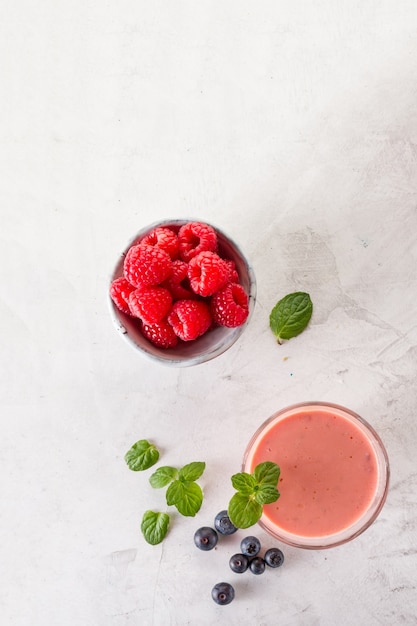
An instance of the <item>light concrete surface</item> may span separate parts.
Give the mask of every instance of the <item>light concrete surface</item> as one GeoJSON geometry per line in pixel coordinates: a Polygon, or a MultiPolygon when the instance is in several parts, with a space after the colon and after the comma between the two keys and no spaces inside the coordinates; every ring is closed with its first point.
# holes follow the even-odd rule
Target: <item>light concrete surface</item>
{"type": "MultiPolygon", "coordinates": [[[[0,605],[1,623],[8,626],[202,626],[214,624],[272,626],[387,626],[416,624],[417,510],[417,107],[417,6],[414,0],[223,1],[3,0],[1,11],[1,177],[1,420],[0,605]],[[246,443],[261,422],[282,406],[308,400],[324,400],[348,406],[368,420],[381,435],[390,456],[392,479],[386,504],[374,525],[354,541],[331,550],[309,551],[283,546],[287,562],[282,569],[258,576],[231,574],[227,563],[238,541],[230,538],[209,554],[196,551],[192,539],[196,527],[209,524],[232,495],[230,476],[239,470],[246,443]],[[252,320],[240,341],[225,354],[208,363],[190,369],[171,369],[143,359],[121,341],[110,321],[107,302],[108,279],[119,252],[139,228],[158,219],[192,216],[218,225],[240,244],[255,268],[259,295],[252,320]],[[162,464],[179,466],[193,460],[206,461],[203,507],[195,519],[173,517],[171,530],[162,545],[146,545],[139,530],[142,511],[163,506],[163,492],[150,489],[146,475],[130,472],[122,458],[132,444],[145,437],[160,446],[162,464]],[[309,291],[315,307],[311,323],[303,334],[278,347],[268,327],[269,311],[279,298],[295,290],[309,291]],[[223,579],[236,585],[236,600],[220,608],[209,598],[212,586],[223,579]]],[[[275,543],[259,530],[255,530],[266,546],[275,543]]]]}

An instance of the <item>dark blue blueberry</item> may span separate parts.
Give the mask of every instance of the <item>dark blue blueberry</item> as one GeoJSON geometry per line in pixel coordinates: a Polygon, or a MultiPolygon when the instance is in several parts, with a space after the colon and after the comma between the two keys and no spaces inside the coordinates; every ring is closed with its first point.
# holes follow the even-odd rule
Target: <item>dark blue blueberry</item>
{"type": "Polygon", "coordinates": [[[222,582],[215,585],[212,590],[211,594],[213,599],[217,604],[221,605],[225,605],[230,603],[234,598],[235,592],[233,587],[230,583],[222,582]]]}
{"type": "Polygon", "coordinates": [[[264,558],[266,562],[270,567],[275,568],[280,567],[284,562],[284,554],[280,549],[276,548],[271,548],[266,551],[264,558]]]}
{"type": "Polygon", "coordinates": [[[202,550],[207,551],[213,549],[216,545],[218,540],[218,536],[216,532],[213,528],[207,527],[201,527],[195,532],[194,537],[194,542],[197,547],[202,550]]]}
{"type": "Polygon", "coordinates": [[[253,574],[258,575],[262,574],[265,570],[266,566],[266,561],[262,558],[257,556],[250,560],[249,568],[253,574]]]}
{"type": "Polygon", "coordinates": [[[248,536],[242,540],[240,545],[242,554],[251,557],[256,556],[260,552],[261,546],[259,539],[253,536],[248,536]]]}
{"type": "Polygon", "coordinates": [[[232,556],[229,561],[230,568],[237,573],[241,573],[245,572],[248,568],[249,564],[249,558],[245,555],[238,553],[232,556]]]}
{"type": "Polygon", "coordinates": [[[235,533],[238,529],[234,526],[229,517],[227,510],[223,510],[217,514],[214,521],[215,529],[223,535],[229,535],[235,533]]]}

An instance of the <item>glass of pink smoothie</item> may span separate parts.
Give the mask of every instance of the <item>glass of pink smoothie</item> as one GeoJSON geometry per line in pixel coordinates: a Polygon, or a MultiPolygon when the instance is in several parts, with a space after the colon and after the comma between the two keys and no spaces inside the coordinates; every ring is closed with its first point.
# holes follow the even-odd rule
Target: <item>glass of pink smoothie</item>
{"type": "Polygon", "coordinates": [[[375,430],[362,418],[349,409],[333,404],[322,402],[310,402],[294,405],[279,411],[266,420],[254,434],[245,452],[243,463],[243,471],[251,473],[257,464],[264,461],[272,461],[279,465],[281,470],[278,486],[280,497],[276,502],[264,506],[260,524],[262,528],[276,538],[293,546],[314,549],[327,548],[342,544],[359,535],[371,525],[381,510],[386,499],[389,481],[389,461],[384,445],[375,430]]]}

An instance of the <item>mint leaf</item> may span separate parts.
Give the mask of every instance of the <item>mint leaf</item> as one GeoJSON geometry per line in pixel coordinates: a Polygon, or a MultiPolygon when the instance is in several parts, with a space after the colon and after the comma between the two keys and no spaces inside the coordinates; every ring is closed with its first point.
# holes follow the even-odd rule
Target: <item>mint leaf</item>
{"type": "Polygon", "coordinates": [[[153,488],[161,488],[166,486],[175,479],[176,479],[178,475],[178,471],[176,468],[168,466],[159,467],[150,477],[149,482],[153,488]]]}
{"type": "Polygon", "coordinates": [[[260,505],[267,504],[274,502],[278,499],[280,495],[276,487],[272,485],[265,485],[260,487],[258,491],[254,494],[255,499],[260,505]]]}
{"type": "Polygon", "coordinates": [[[182,467],[179,472],[179,479],[187,481],[194,481],[198,479],[203,473],[205,469],[205,462],[192,462],[182,467]]]}
{"type": "Polygon", "coordinates": [[[133,471],[142,471],[148,469],[158,461],[159,457],[159,452],[155,446],[146,440],[139,440],[134,444],[126,454],[124,458],[129,468],[133,471]]]}
{"type": "Polygon", "coordinates": [[[194,517],[201,507],[203,499],[203,493],[200,486],[193,481],[188,481],[174,480],[168,488],[166,494],[166,501],[168,505],[174,505],[180,513],[185,516],[190,516],[194,517]]]}
{"type": "Polygon", "coordinates": [[[276,501],[280,495],[277,489],[277,485],[280,474],[280,469],[278,465],[272,462],[268,461],[259,464],[255,467],[252,474],[244,472],[236,474],[231,477],[232,484],[237,491],[232,497],[229,503],[228,510],[229,517],[234,525],[239,528],[247,528],[257,522],[260,518],[262,514],[264,504],[269,504],[276,501]]]}
{"type": "Polygon", "coordinates": [[[161,542],[165,537],[168,531],[170,519],[167,513],[154,512],[154,511],[149,510],[144,513],[141,524],[141,530],[146,541],[151,545],[155,545],[161,542]]]}
{"type": "Polygon", "coordinates": [[[256,466],[253,472],[253,477],[257,484],[262,485],[266,484],[276,486],[280,475],[280,469],[277,464],[269,461],[260,463],[256,466]]]}
{"type": "Polygon", "coordinates": [[[231,478],[232,484],[235,489],[241,493],[249,495],[253,493],[256,483],[255,477],[250,474],[242,472],[234,475],[231,478]]]}
{"type": "Polygon", "coordinates": [[[313,307],[309,294],[302,292],[296,292],[287,295],[276,303],[270,314],[270,327],[279,344],[282,344],[282,340],[286,340],[296,336],[302,332],[306,327],[311,318],[313,307]]]}
{"type": "Polygon", "coordinates": [[[203,474],[205,467],[205,462],[193,462],[184,466],[179,470],[177,479],[172,481],[167,490],[166,495],[166,500],[168,505],[174,505],[180,513],[185,516],[195,516],[201,507],[203,499],[203,493],[201,488],[195,481],[203,474]]]}
{"type": "Polygon", "coordinates": [[[228,512],[229,517],[233,524],[238,528],[248,528],[257,522],[260,518],[262,514],[262,505],[255,500],[253,496],[247,495],[238,492],[234,494],[229,503],[228,512]]]}

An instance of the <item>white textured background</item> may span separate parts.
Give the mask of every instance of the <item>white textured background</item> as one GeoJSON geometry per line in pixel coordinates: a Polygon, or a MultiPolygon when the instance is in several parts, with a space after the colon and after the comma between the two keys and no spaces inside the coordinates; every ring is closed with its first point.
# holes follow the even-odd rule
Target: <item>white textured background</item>
{"type": "Polygon", "coordinates": [[[216,623],[299,626],[388,626],[417,624],[416,566],[417,524],[417,277],[417,5],[414,0],[311,1],[263,1],[3,0],[0,10],[0,245],[1,400],[0,619],[6,626],[202,626],[216,623]],[[279,407],[312,398],[342,403],[363,415],[381,434],[391,459],[392,481],[387,503],[375,525],[354,542],[333,550],[312,552],[285,547],[286,567],[259,577],[229,574],[227,560],[236,547],[233,539],[212,553],[197,553],[191,538],[197,526],[209,524],[231,495],[229,476],[238,470],[245,445],[256,427],[279,407]],[[192,216],[216,223],[240,243],[253,264],[259,284],[256,311],[241,341],[222,357],[194,369],[173,370],[143,361],[120,340],[109,321],[106,298],[108,277],[121,249],[138,229],[157,218],[192,216]],[[196,520],[176,520],[166,541],[156,548],[145,544],[138,530],[143,509],[161,506],[161,493],[150,490],[146,477],[128,471],[122,457],[132,443],[143,436],[156,440],[166,465],[205,459],[205,503],[196,520]],[[315,308],[310,327],[299,337],[278,348],[268,328],[269,311],[280,297],[296,289],[310,292],[315,308]],[[210,588],[223,577],[236,585],[236,600],[229,607],[217,607],[210,598],[210,588]]]}

